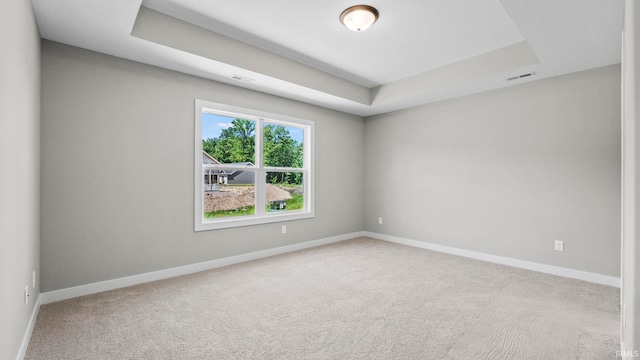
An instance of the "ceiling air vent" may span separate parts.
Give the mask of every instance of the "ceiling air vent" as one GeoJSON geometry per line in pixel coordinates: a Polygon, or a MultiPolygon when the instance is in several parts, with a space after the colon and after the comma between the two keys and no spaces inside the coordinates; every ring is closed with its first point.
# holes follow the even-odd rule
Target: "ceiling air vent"
{"type": "Polygon", "coordinates": [[[249,83],[255,82],[255,80],[250,78],[235,74],[234,74],[230,77],[235,80],[244,82],[249,83]]]}
{"type": "Polygon", "coordinates": [[[529,72],[531,73],[527,73],[511,77],[507,78],[507,81],[511,81],[519,79],[526,78],[537,74],[534,72],[529,72]]]}

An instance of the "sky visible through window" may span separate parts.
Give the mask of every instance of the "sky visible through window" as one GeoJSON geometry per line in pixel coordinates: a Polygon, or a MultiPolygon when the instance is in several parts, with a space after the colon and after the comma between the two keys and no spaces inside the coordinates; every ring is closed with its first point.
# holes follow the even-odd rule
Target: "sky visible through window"
{"type": "MultiPolygon", "coordinates": [[[[223,130],[232,126],[232,122],[234,118],[223,116],[206,113],[202,112],[202,139],[204,140],[212,138],[218,138],[223,130]]],[[[303,142],[304,129],[285,125],[285,129],[289,132],[290,137],[298,144],[303,142]]]]}

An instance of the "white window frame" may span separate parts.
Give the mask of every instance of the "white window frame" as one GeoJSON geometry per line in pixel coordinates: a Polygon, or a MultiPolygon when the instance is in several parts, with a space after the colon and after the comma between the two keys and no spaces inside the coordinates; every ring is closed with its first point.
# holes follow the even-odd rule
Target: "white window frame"
{"type": "MultiPolygon", "coordinates": [[[[310,218],[314,218],[314,122],[297,118],[264,112],[258,110],[195,99],[195,135],[194,158],[195,179],[194,190],[195,197],[194,216],[194,231],[201,231],[280,222],[310,218]],[[254,166],[242,169],[255,172],[255,215],[209,219],[204,218],[204,201],[203,188],[204,176],[202,160],[202,111],[213,114],[256,121],[255,140],[256,153],[254,166]],[[304,129],[303,146],[303,168],[265,167],[263,163],[263,123],[299,127],[304,129]],[[300,210],[271,213],[265,211],[266,203],[266,174],[271,171],[303,172],[304,208],[300,210]]],[[[219,166],[226,169],[230,166],[219,166]]]]}

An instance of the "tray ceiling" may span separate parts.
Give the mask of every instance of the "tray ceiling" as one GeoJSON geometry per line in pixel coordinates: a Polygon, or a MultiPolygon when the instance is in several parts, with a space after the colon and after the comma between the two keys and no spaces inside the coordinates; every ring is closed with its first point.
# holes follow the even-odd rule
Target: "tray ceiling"
{"type": "Polygon", "coordinates": [[[310,1],[280,0],[267,2],[256,0],[232,1],[216,0],[32,0],[41,34],[43,38],[168,69],[363,116],[373,115],[431,102],[583,70],[619,63],[623,12],[623,0],[490,0],[476,1],[450,0],[373,1],[368,3],[380,10],[380,19],[368,30],[360,33],[347,30],[338,20],[341,11],[354,4],[340,0],[310,1]],[[511,81],[505,80],[526,73],[536,74],[511,81]]]}

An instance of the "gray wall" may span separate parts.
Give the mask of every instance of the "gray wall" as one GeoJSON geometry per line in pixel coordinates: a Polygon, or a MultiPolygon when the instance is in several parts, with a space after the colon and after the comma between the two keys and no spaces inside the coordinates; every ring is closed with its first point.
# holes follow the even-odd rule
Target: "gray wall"
{"type": "Polygon", "coordinates": [[[620,276],[620,67],[612,66],[529,83],[369,118],[365,121],[365,230],[373,232],[469,250],[613,276],[620,276]],[[554,240],[565,240],[565,252],[554,252],[554,240]],[[378,216],[383,217],[383,225],[377,224],[378,216]]]}
{"type": "Polygon", "coordinates": [[[0,359],[15,359],[17,355],[38,295],[38,284],[32,289],[32,272],[39,269],[39,198],[40,106],[40,45],[39,34],[30,1],[2,1],[0,5],[0,359]],[[26,307],[24,300],[24,288],[27,284],[32,294],[26,307]]]}
{"type": "Polygon", "coordinates": [[[54,43],[43,41],[42,220],[42,245],[43,292],[70,287],[362,230],[614,276],[619,276],[620,258],[620,69],[615,65],[368,118],[363,124],[362,118],[54,43]],[[280,224],[193,233],[193,102],[195,98],[255,108],[316,121],[316,218],[289,223],[288,235],[280,235],[280,224]],[[565,240],[565,252],[554,252],[553,240],[565,240]],[[155,170],[160,175],[154,183],[139,180],[155,170]],[[350,169],[348,177],[334,177],[334,169],[350,169]],[[377,225],[378,216],[384,217],[384,225],[377,225]],[[157,161],[148,162],[149,151],[157,161]]]}
{"type": "Polygon", "coordinates": [[[48,41],[42,41],[42,242],[42,291],[49,291],[215,259],[363,230],[362,207],[364,122],[362,118],[104,55],[48,41]],[[289,222],[287,235],[281,234],[281,223],[195,233],[193,229],[194,145],[194,98],[257,109],[315,121],[316,218],[289,222]],[[335,169],[351,169],[348,178],[335,177],[335,169]],[[151,172],[158,175],[153,182],[147,181],[151,172]]]}

